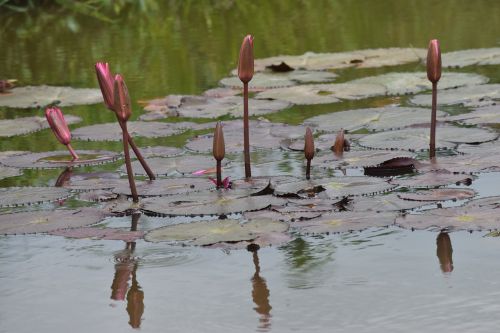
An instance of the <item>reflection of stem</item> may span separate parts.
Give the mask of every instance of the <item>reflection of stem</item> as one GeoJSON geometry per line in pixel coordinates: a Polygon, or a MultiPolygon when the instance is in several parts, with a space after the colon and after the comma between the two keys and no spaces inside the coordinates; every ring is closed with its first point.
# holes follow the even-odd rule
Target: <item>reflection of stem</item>
{"type": "Polygon", "coordinates": [[[259,329],[259,330],[263,330],[268,331],[271,325],[270,319],[271,317],[270,312],[272,308],[269,302],[270,291],[267,287],[266,280],[260,276],[260,268],[258,255],[257,251],[253,251],[253,260],[255,268],[255,273],[252,279],[252,294],[253,302],[257,305],[254,309],[257,313],[261,315],[259,329]]]}
{"type": "Polygon", "coordinates": [[[127,139],[129,144],[140,163],[150,179],[150,180],[154,180],[155,179],[155,175],[154,174],[147,163],[146,162],[140,151],[126,129],[126,124],[121,122],[122,121],[118,121],[123,131],[125,127],[125,131],[127,135],[127,139]]]}
{"type": "Polygon", "coordinates": [[[132,328],[139,328],[141,324],[141,318],[144,312],[144,293],[141,288],[137,281],[136,276],[137,264],[135,264],[132,273],[132,284],[127,294],[127,311],[129,315],[129,323],[132,328]]]}
{"type": "Polygon", "coordinates": [[[127,137],[128,139],[128,133],[126,123],[123,123],[122,131],[123,135],[123,139],[122,137],[123,142],[125,158],[127,173],[133,201],[135,203],[139,202],[139,200],[136,188],[133,172],[131,163],[127,137]]]}
{"type": "Polygon", "coordinates": [[[249,139],[249,122],[248,99],[248,83],[244,83],[244,113],[243,117],[244,125],[244,154],[245,172],[245,176],[247,179],[251,178],[250,152],[249,139]]]}
{"type": "Polygon", "coordinates": [[[131,228],[130,231],[137,231],[138,222],[141,215],[141,213],[133,213],[132,216],[131,228]]]}
{"type": "Polygon", "coordinates": [[[442,272],[447,273],[452,272],[454,267],[453,266],[452,254],[453,252],[451,241],[448,233],[442,232],[438,236],[436,241],[437,247],[437,254],[442,272]]]}
{"type": "Polygon", "coordinates": [[[217,160],[217,166],[216,170],[217,176],[217,189],[223,187],[222,181],[222,177],[221,172],[222,172],[221,167],[221,160],[217,160]]]}
{"type": "Polygon", "coordinates": [[[69,181],[72,175],[72,167],[68,167],[64,169],[64,170],[59,176],[56,181],[55,186],[56,187],[62,187],[68,181],[69,181]]]}
{"type": "Polygon", "coordinates": [[[306,179],[308,180],[310,179],[310,175],[311,161],[310,159],[307,160],[306,173],[306,179]]]}
{"type": "Polygon", "coordinates": [[[79,157],[72,147],[70,143],[69,142],[66,146],[73,158],[72,161],[74,161],[79,159],[79,157]]]}
{"type": "Polygon", "coordinates": [[[435,157],[435,153],[436,147],[435,149],[436,133],[436,125],[437,109],[436,111],[437,105],[437,82],[433,82],[432,85],[432,105],[431,124],[430,141],[430,145],[429,158],[432,158],[431,159],[435,157]]]}

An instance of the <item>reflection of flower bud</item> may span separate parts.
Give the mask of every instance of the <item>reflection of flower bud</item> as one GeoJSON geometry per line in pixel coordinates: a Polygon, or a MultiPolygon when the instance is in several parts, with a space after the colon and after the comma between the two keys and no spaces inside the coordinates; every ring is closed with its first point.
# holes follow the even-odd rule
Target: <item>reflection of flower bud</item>
{"type": "Polygon", "coordinates": [[[433,83],[437,83],[441,76],[441,54],[440,50],[439,41],[434,39],[429,42],[427,58],[427,76],[429,80],[433,83]]]}
{"type": "Polygon", "coordinates": [[[97,62],[95,66],[97,77],[101,91],[103,96],[104,102],[109,109],[113,110],[114,102],[114,96],[113,92],[114,86],[114,79],[109,69],[108,63],[97,62]]]}
{"type": "Polygon", "coordinates": [[[437,247],[437,254],[440,264],[441,270],[446,273],[453,272],[453,264],[452,255],[453,251],[450,238],[448,233],[442,232],[438,236],[436,241],[437,247]]]}
{"type": "Polygon", "coordinates": [[[48,107],[45,111],[46,118],[49,124],[49,125],[52,130],[58,141],[64,145],[68,145],[71,140],[71,133],[66,122],[62,112],[59,108],[55,107],[48,107]]]}
{"type": "Polygon", "coordinates": [[[219,122],[218,122],[215,129],[214,133],[213,142],[213,154],[214,158],[218,161],[220,161],[224,159],[225,153],[225,145],[223,132],[221,123],[219,122]]]}
{"type": "Polygon", "coordinates": [[[115,266],[115,274],[111,288],[112,290],[111,299],[118,301],[124,300],[128,289],[128,282],[130,278],[132,271],[132,267],[127,263],[120,263],[115,266]]]}
{"type": "Polygon", "coordinates": [[[315,153],[314,140],[313,135],[311,130],[308,126],[306,129],[305,140],[304,151],[305,157],[308,161],[309,160],[313,159],[315,153]]]}
{"type": "Polygon", "coordinates": [[[138,283],[135,276],[135,270],[132,277],[132,285],[127,295],[127,311],[129,315],[129,323],[131,327],[135,328],[139,328],[141,324],[141,319],[144,312],[144,293],[138,283]]]}
{"type": "Polygon", "coordinates": [[[115,75],[114,88],[114,105],[113,109],[117,116],[120,121],[125,122],[128,120],[131,115],[131,105],[130,98],[127,87],[123,78],[120,74],[115,75]]]}
{"type": "Polygon", "coordinates": [[[243,40],[240,50],[239,60],[238,65],[238,75],[240,79],[243,83],[248,83],[252,79],[254,72],[254,67],[253,44],[253,39],[252,35],[247,35],[243,40]]]}

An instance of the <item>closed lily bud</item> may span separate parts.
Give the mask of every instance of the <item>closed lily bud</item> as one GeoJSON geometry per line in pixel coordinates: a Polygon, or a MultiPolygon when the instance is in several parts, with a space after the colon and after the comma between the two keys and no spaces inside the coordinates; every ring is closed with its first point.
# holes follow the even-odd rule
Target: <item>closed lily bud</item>
{"type": "Polygon", "coordinates": [[[311,130],[308,126],[306,129],[305,139],[304,152],[306,160],[310,160],[313,159],[315,153],[314,140],[313,135],[311,130]]]}
{"type": "Polygon", "coordinates": [[[247,35],[243,40],[240,50],[239,60],[238,65],[238,75],[240,79],[243,83],[248,83],[252,79],[254,72],[254,67],[253,44],[253,39],[252,35],[247,35]]]}
{"type": "Polygon", "coordinates": [[[336,136],[336,138],[334,144],[332,148],[333,152],[338,155],[341,155],[345,149],[346,144],[345,139],[344,131],[345,130],[341,129],[336,136]]]}
{"type": "Polygon", "coordinates": [[[130,98],[127,87],[123,78],[120,74],[117,74],[114,79],[114,104],[113,108],[119,120],[123,122],[127,121],[131,115],[131,105],[130,98]]]}
{"type": "Polygon", "coordinates": [[[221,123],[219,122],[218,122],[215,129],[214,133],[213,142],[213,154],[214,158],[218,161],[220,161],[224,158],[225,154],[225,145],[223,132],[221,123]]]}
{"type": "Polygon", "coordinates": [[[66,122],[62,112],[59,108],[55,107],[48,107],[45,111],[46,118],[49,124],[49,125],[52,130],[58,141],[64,145],[68,145],[71,140],[71,133],[66,122]]]}
{"type": "Polygon", "coordinates": [[[441,54],[440,50],[439,41],[434,39],[429,42],[427,58],[426,63],[427,61],[427,76],[429,80],[433,83],[437,83],[441,76],[441,54]]]}
{"type": "Polygon", "coordinates": [[[104,102],[108,109],[113,110],[114,104],[114,96],[113,92],[114,86],[114,80],[113,76],[110,71],[108,63],[99,62],[95,64],[96,73],[100,88],[103,96],[104,102]]]}

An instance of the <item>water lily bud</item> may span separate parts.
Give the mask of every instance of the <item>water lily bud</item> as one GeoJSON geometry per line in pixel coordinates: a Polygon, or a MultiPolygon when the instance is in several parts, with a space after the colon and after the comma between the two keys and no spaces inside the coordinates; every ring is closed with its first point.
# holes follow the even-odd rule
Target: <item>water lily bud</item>
{"type": "Polygon", "coordinates": [[[305,157],[308,161],[309,160],[313,159],[315,153],[314,140],[313,135],[311,130],[308,126],[306,129],[305,140],[304,151],[305,157]]]}
{"type": "Polygon", "coordinates": [[[218,122],[215,129],[214,133],[213,142],[213,154],[214,158],[218,161],[220,161],[224,158],[225,154],[225,145],[223,132],[221,123],[219,122],[218,122]]]}
{"type": "Polygon", "coordinates": [[[48,122],[51,129],[58,140],[58,141],[64,145],[68,145],[71,140],[71,133],[61,110],[56,107],[48,107],[45,111],[46,118],[48,122]]]}
{"type": "Polygon", "coordinates": [[[344,132],[344,131],[345,130],[341,129],[336,136],[336,138],[334,144],[332,148],[333,152],[338,155],[341,155],[345,149],[346,143],[344,132]]]}
{"type": "Polygon", "coordinates": [[[253,39],[252,35],[247,35],[243,40],[240,50],[239,60],[238,65],[238,75],[240,79],[243,83],[248,83],[252,79],[254,72],[254,67],[253,44],[253,39]]]}
{"type": "Polygon", "coordinates": [[[113,109],[117,115],[118,119],[123,122],[127,121],[131,115],[131,105],[130,98],[127,87],[123,78],[120,74],[117,74],[114,79],[114,105],[113,109]]]}
{"type": "Polygon", "coordinates": [[[110,71],[108,63],[99,62],[95,64],[96,73],[99,84],[103,97],[105,105],[111,110],[113,110],[114,104],[114,96],[113,92],[114,86],[114,80],[113,76],[110,71]]]}
{"type": "Polygon", "coordinates": [[[433,83],[437,83],[441,76],[441,54],[440,50],[439,41],[434,39],[429,42],[427,58],[427,76],[429,80],[433,83]]]}

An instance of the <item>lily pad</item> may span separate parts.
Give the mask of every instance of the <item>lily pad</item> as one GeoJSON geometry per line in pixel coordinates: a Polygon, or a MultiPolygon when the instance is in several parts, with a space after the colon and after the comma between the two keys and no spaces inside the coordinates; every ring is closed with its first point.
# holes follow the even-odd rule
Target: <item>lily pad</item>
{"type": "Polygon", "coordinates": [[[78,195],[78,199],[83,201],[98,202],[109,201],[117,198],[119,194],[116,194],[108,190],[92,190],[94,191],[89,191],[83,192],[78,195]]]}
{"type": "Polygon", "coordinates": [[[133,231],[125,230],[114,228],[103,228],[85,227],[80,228],[68,229],[62,229],[49,232],[50,235],[58,236],[62,236],[68,238],[82,239],[105,240],[119,240],[127,242],[133,242],[143,238],[144,234],[144,231],[133,231]]]}
{"type": "Polygon", "coordinates": [[[389,194],[366,197],[356,197],[351,199],[345,207],[347,210],[355,212],[366,211],[378,212],[397,211],[405,211],[417,208],[429,203],[425,203],[414,201],[400,199],[397,193],[389,193],[389,194]]]}
{"type": "MultiPolygon", "coordinates": [[[[402,73],[389,73],[376,76],[362,78],[351,81],[349,83],[373,84],[382,85],[385,89],[387,95],[397,95],[414,94],[423,91],[432,89],[432,85],[427,77],[427,73],[423,72],[406,72],[402,73]]],[[[465,73],[445,72],[442,76],[439,82],[438,89],[446,89],[464,86],[472,86],[487,83],[489,78],[478,74],[470,73],[465,73]]]]}
{"type": "Polygon", "coordinates": [[[44,211],[37,211],[6,214],[0,215],[0,234],[16,234],[37,233],[48,232],[61,229],[74,228],[94,224],[101,221],[105,216],[100,210],[91,208],[81,208],[83,209],[44,211]]]}
{"type": "MultiPolygon", "coordinates": [[[[283,73],[264,72],[255,74],[249,84],[249,89],[255,90],[259,90],[292,86],[301,83],[321,83],[333,81],[338,76],[332,72],[322,71],[312,71],[296,70],[283,73]]],[[[244,88],[241,80],[236,76],[221,79],[220,84],[223,86],[234,88],[244,88]]]]}
{"type": "Polygon", "coordinates": [[[183,150],[179,148],[174,147],[160,146],[150,146],[148,147],[143,147],[139,148],[143,156],[148,158],[151,157],[170,157],[179,155],[183,153],[183,150]]]}
{"type": "Polygon", "coordinates": [[[455,174],[449,171],[445,170],[437,170],[430,172],[422,173],[412,177],[400,178],[393,180],[398,184],[403,187],[414,187],[416,188],[420,187],[425,188],[449,185],[452,184],[462,184],[469,185],[472,181],[472,177],[467,175],[455,174]]]}
{"type": "Polygon", "coordinates": [[[442,230],[442,229],[453,230],[467,230],[471,231],[480,230],[498,230],[500,227],[500,216],[498,213],[500,197],[489,197],[484,199],[472,200],[463,206],[439,209],[434,209],[425,211],[421,214],[409,215],[397,218],[396,222],[400,227],[415,229],[426,229],[430,228],[442,230]]]}
{"type": "Polygon", "coordinates": [[[275,195],[282,196],[313,197],[318,193],[325,192],[321,194],[331,199],[349,196],[368,195],[388,191],[397,186],[390,184],[381,178],[369,177],[364,177],[348,176],[346,177],[325,178],[314,180],[293,182],[278,185],[275,189],[275,195]]]}
{"type": "MultiPolygon", "coordinates": [[[[137,136],[151,138],[165,137],[178,134],[190,129],[200,129],[206,127],[203,125],[192,123],[175,123],[153,122],[136,121],[134,122],[128,122],[128,130],[131,136],[133,137],[137,136]]],[[[98,124],[77,128],[72,132],[74,139],[92,141],[118,141],[122,140],[122,132],[121,128],[117,122],[112,123],[98,124]]]]}
{"type": "Polygon", "coordinates": [[[397,158],[411,158],[415,157],[412,153],[400,152],[367,150],[361,151],[353,151],[345,152],[340,156],[330,153],[325,155],[319,156],[313,160],[313,166],[323,168],[336,169],[359,168],[379,165],[385,161],[397,158]]]}
{"type": "Polygon", "coordinates": [[[500,64],[500,48],[480,48],[478,49],[472,49],[449,52],[442,54],[442,63],[444,67],[464,67],[474,65],[496,65],[500,64]]]}
{"type": "MultiPolygon", "coordinates": [[[[437,102],[438,105],[463,105],[469,107],[477,107],[493,105],[500,99],[500,84],[483,84],[485,85],[468,86],[450,90],[441,91],[438,93],[437,102]]],[[[417,95],[410,99],[411,104],[423,106],[431,106],[432,101],[432,97],[429,93],[424,95],[417,95]]]]}
{"type": "Polygon", "coordinates": [[[412,192],[402,193],[398,194],[399,198],[406,200],[419,201],[435,201],[458,200],[463,200],[471,198],[475,196],[476,192],[471,189],[455,188],[440,188],[431,190],[412,192]]]}
{"type": "MultiPolygon", "coordinates": [[[[33,117],[26,117],[11,119],[6,119],[0,120],[0,137],[9,137],[26,134],[49,128],[48,121],[44,118],[35,116],[33,117]]],[[[65,115],[64,118],[68,124],[74,124],[80,122],[82,118],[70,115],[65,115]]]]}
{"type": "MultiPolygon", "coordinates": [[[[331,132],[337,132],[342,129],[349,131],[354,131],[364,128],[373,131],[381,131],[393,129],[398,129],[414,125],[430,123],[431,110],[423,108],[413,108],[405,107],[389,106],[388,107],[361,109],[357,109],[331,113],[313,117],[305,120],[305,125],[314,126],[320,130],[331,132]]],[[[437,115],[440,119],[446,116],[446,112],[438,111],[437,115]]]]}
{"type": "MultiPolygon", "coordinates": [[[[215,185],[208,179],[204,178],[173,178],[169,179],[159,179],[152,181],[146,181],[136,182],[137,191],[139,196],[143,197],[156,196],[162,196],[195,192],[205,190],[215,189],[215,185]]],[[[121,184],[116,186],[112,189],[113,192],[119,194],[131,195],[130,188],[128,182],[121,182],[121,184]]]]}
{"type": "Polygon", "coordinates": [[[0,166],[0,180],[3,179],[17,176],[22,175],[22,171],[21,170],[17,168],[0,166]]]}
{"type": "Polygon", "coordinates": [[[300,211],[288,212],[279,212],[273,209],[274,210],[264,210],[248,212],[243,213],[243,218],[248,220],[257,219],[269,219],[277,221],[288,222],[311,219],[312,218],[316,218],[322,215],[325,212],[304,212],[300,211]]]}
{"type": "Polygon", "coordinates": [[[89,104],[95,104],[103,102],[102,94],[99,89],[60,87],[41,85],[43,86],[30,86],[14,88],[6,94],[0,94],[0,107],[21,108],[39,108],[44,107],[50,104],[58,103],[58,106],[64,107],[67,106],[89,104]]]}
{"type": "Polygon", "coordinates": [[[7,166],[19,168],[36,169],[46,169],[66,167],[77,167],[97,165],[113,162],[121,158],[121,156],[117,153],[109,151],[77,150],[77,154],[80,156],[80,160],[72,161],[71,155],[66,151],[58,151],[35,153],[29,153],[7,157],[0,162],[7,166]]]}
{"type": "Polygon", "coordinates": [[[9,187],[0,189],[0,207],[14,207],[26,205],[39,204],[48,202],[52,202],[65,199],[71,196],[71,191],[67,189],[54,187],[9,187]]]}
{"type": "Polygon", "coordinates": [[[471,112],[450,117],[446,120],[451,121],[456,121],[463,124],[470,125],[496,125],[500,124],[500,105],[494,105],[490,106],[478,108],[471,112]]]}
{"type": "Polygon", "coordinates": [[[372,227],[383,227],[393,225],[396,217],[396,213],[390,212],[383,212],[379,213],[369,212],[341,212],[324,215],[315,219],[290,223],[291,227],[298,230],[303,233],[311,234],[330,233],[339,233],[357,231],[363,230],[372,227]]]}
{"type": "MultiPolygon", "coordinates": [[[[430,131],[428,128],[412,128],[393,131],[383,132],[367,135],[360,139],[358,142],[361,146],[376,149],[395,149],[413,151],[424,151],[429,149],[430,131]]],[[[436,131],[436,149],[450,149],[455,147],[461,143],[480,143],[497,139],[497,134],[484,129],[474,128],[442,127],[438,127],[436,131]]]]}
{"type": "Polygon", "coordinates": [[[446,170],[455,173],[463,173],[472,174],[482,172],[487,172],[500,171],[500,167],[498,159],[498,155],[476,154],[471,154],[469,155],[462,155],[447,157],[440,157],[431,163],[425,164],[420,166],[420,170],[446,170]]]}
{"type": "Polygon", "coordinates": [[[269,220],[255,220],[242,224],[236,220],[223,219],[223,220],[203,221],[173,225],[153,230],[146,234],[145,240],[152,242],[161,242],[165,241],[174,242],[181,242],[192,245],[204,246],[222,242],[235,242],[251,240],[256,238],[260,235],[272,233],[280,233],[285,232],[289,226],[285,223],[269,220]]]}

